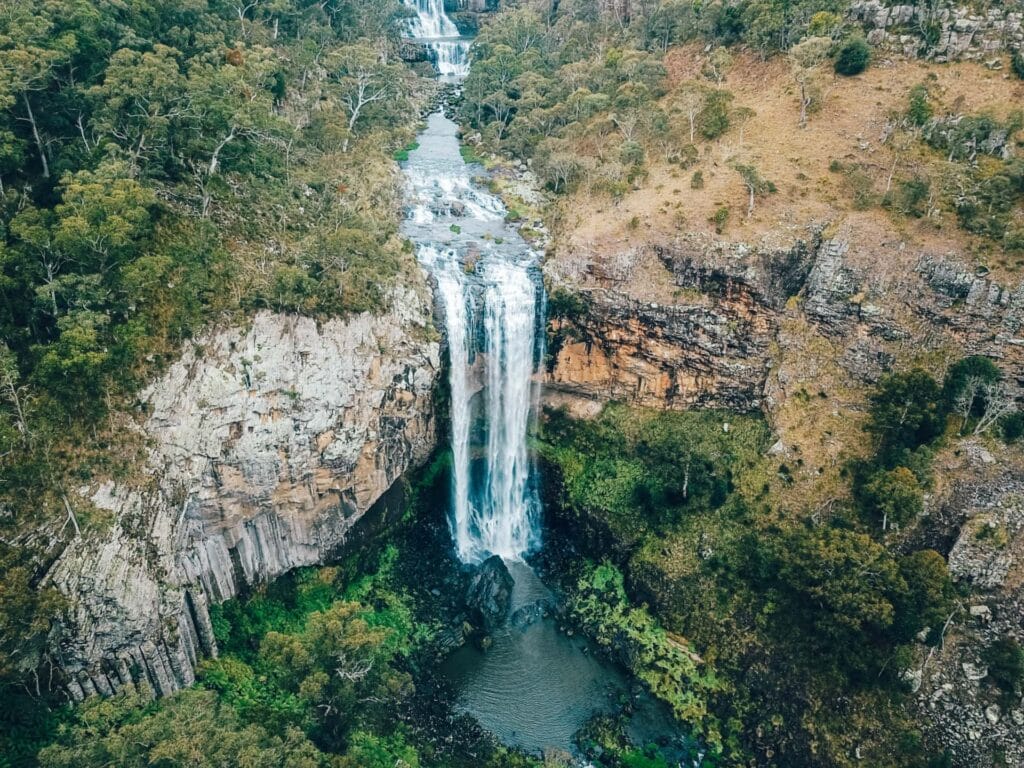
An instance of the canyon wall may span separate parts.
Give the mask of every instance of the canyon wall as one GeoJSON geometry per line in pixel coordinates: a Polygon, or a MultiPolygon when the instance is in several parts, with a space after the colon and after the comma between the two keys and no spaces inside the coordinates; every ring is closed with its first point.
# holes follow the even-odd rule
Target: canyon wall
{"type": "Polygon", "coordinates": [[[196,659],[217,651],[207,608],[296,567],[324,562],[345,543],[354,526],[405,472],[421,463],[435,447],[434,389],[440,369],[439,346],[429,325],[430,305],[421,292],[399,288],[387,313],[323,321],[261,311],[247,327],[213,330],[189,346],[162,377],[141,394],[146,416],[139,427],[149,447],[148,463],[137,482],[108,482],[81,492],[113,519],[106,531],[73,540],[49,572],[45,580],[73,598],[71,619],[57,652],[72,698],[113,693],[130,681],[145,680],[161,696],[193,682],[196,659]]]}
{"type": "Polygon", "coordinates": [[[969,353],[990,355],[1004,368],[1019,391],[1024,385],[1024,283],[1005,285],[968,267],[954,255],[928,253],[890,255],[842,238],[825,238],[813,227],[783,246],[721,242],[703,235],[683,234],[671,240],[630,247],[612,255],[591,256],[570,250],[547,262],[545,269],[556,315],[549,324],[548,401],[567,405],[614,400],[645,406],[674,408],[719,407],[744,411],[773,410],[788,393],[778,376],[790,353],[801,355],[799,345],[788,351],[780,329],[785,319],[800,319],[814,336],[826,342],[840,370],[853,382],[869,383],[877,380],[895,359],[931,352],[959,357],[969,353]]]}

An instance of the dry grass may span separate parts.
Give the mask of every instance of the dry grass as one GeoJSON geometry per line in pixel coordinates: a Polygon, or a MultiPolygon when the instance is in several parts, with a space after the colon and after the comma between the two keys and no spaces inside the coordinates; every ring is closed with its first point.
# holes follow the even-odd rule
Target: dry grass
{"type": "MultiPolygon", "coordinates": [[[[735,127],[717,141],[701,143],[699,164],[687,170],[653,161],[648,180],[617,203],[582,193],[562,204],[561,215],[568,246],[595,248],[606,253],[620,252],[637,243],[669,238],[678,230],[714,232],[710,217],[722,206],[731,208],[724,238],[750,243],[783,244],[804,233],[811,222],[826,222],[845,231],[874,269],[879,254],[889,254],[888,266],[901,268],[920,251],[970,253],[992,248],[958,230],[948,212],[937,220],[909,220],[888,214],[878,207],[855,212],[846,174],[829,170],[833,161],[857,166],[873,179],[875,194],[882,195],[895,159],[892,142],[885,142],[890,115],[906,109],[908,91],[924,81],[946,109],[964,114],[989,110],[1001,116],[1024,102],[1024,83],[1001,71],[991,71],[976,63],[938,65],[912,61],[881,61],[853,79],[822,75],[826,93],[821,109],[812,115],[806,130],[798,128],[798,109],[793,81],[787,62],[780,57],[764,62],[748,54],[739,54],[722,85],[735,95],[733,106],[751,108],[757,113],[740,130],[735,127]],[[759,200],[752,216],[746,217],[746,190],[731,163],[752,163],[779,191],[759,200]],[[690,189],[691,174],[699,168],[704,176],[704,189],[690,189]]],[[[670,52],[665,59],[673,87],[692,79],[701,80],[702,50],[689,46],[670,52]]],[[[902,151],[896,164],[896,177],[909,176],[915,169],[935,170],[938,159],[913,147],[902,151]]]]}

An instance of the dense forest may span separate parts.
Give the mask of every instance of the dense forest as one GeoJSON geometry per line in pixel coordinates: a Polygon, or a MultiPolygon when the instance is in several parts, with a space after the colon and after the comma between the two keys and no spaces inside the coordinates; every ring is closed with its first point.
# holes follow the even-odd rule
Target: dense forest
{"type": "MultiPolygon", "coordinates": [[[[402,48],[407,7],[397,0],[7,0],[0,8],[0,705],[0,766],[44,766],[523,767],[567,764],[565,754],[529,755],[503,746],[453,709],[435,668],[448,647],[451,610],[440,596],[455,569],[444,522],[450,454],[442,448],[409,482],[403,520],[366,549],[321,568],[303,569],[212,609],[219,657],[199,662],[196,686],[158,700],[144,684],[117,696],[67,705],[55,656],[69,598],[44,583],[44,574],[70,540],[100,533],[111,521],[78,490],[100,477],[137,483],[148,446],[133,425],[144,409],[137,395],[205,327],[242,322],[263,309],[324,319],[381,312],[417,270],[412,244],[399,234],[403,190],[398,168],[438,87],[402,48]]],[[[928,735],[909,706],[910,671],[942,645],[951,622],[966,611],[970,588],[952,580],[936,537],[913,532],[942,481],[936,458],[967,436],[1017,451],[1024,427],[1010,377],[988,357],[962,350],[948,367],[898,366],[864,389],[854,441],[825,509],[803,516],[786,500],[799,467],[769,454],[773,433],[762,415],[712,410],[664,412],[611,403],[589,421],[546,408],[536,443],[551,531],[571,544],[546,556],[543,569],[564,599],[561,627],[588,637],[658,698],[693,737],[704,765],[952,767],[955,755],[928,735]]],[[[732,2],[562,0],[504,3],[474,39],[471,72],[452,103],[470,158],[500,168],[526,163],[550,207],[533,211],[557,233],[577,199],[614,207],[665,166],[691,190],[703,190],[710,145],[726,137],[741,147],[755,111],[735,104],[729,73],[741,56],[786,67],[793,132],[815,120],[835,80],[860,76],[878,57],[844,0],[756,0],[732,2]],[[700,72],[673,77],[670,53],[684,45],[700,52],[700,72]]],[[[842,179],[837,208],[876,213],[901,229],[935,219],[1001,268],[1024,264],[1024,166],[1020,107],[961,115],[925,75],[890,116],[886,140],[897,153],[890,169],[836,156],[829,171],[842,179]]],[[[659,746],[632,743],[620,718],[603,717],[589,724],[578,745],[594,766],[668,768],[659,746]]],[[[783,187],[739,152],[723,171],[741,185],[742,200],[718,200],[706,224],[720,235],[783,187]]],[[[1024,649],[1008,634],[986,646],[985,700],[1019,709],[1024,679],[1024,649]]],[[[548,354],[575,340],[573,322],[589,310],[587,300],[558,289],[549,296],[548,354]]],[[[938,42],[935,25],[909,30],[924,56],[938,42]]],[[[1024,79],[1024,53],[1008,54],[1006,78],[1024,79]]],[[[512,199],[514,220],[532,205],[512,199]]]]}

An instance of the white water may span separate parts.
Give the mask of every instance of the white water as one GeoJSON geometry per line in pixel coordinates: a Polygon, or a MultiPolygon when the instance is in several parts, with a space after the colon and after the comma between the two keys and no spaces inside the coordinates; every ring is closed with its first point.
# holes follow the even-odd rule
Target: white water
{"type": "Polygon", "coordinates": [[[415,11],[416,15],[410,19],[408,29],[411,38],[421,40],[431,53],[432,60],[441,76],[458,78],[463,77],[468,73],[469,61],[468,54],[470,42],[460,35],[459,30],[444,11],[443,0],[403,0],[406,6],[415,11]]]}
{"type": "MultiPolygon", "coordinates": [[[[432,115],[405,167],[412,204],[403,230],[416,243],[418,259],[433,275],[449,348],[453,469],[451,526],[459,558],[472,564],[494,554],[517,561],[538,544],[538,502],[527,438],[535,407],[533,377],[542,354],[538,318],[543,308],[537,257],[514,228],[505,224],[506,209],[500,200],[474,184],[459,151],[456,125],[439,112],[432,115]]],[[[410,23],[411,34],[435,50],[440,74],[460,76],[468,72],[468,42],[457,38],[458,30],[445,14],[441,0],[405,0],[418,14],[410,23]]]]}
{"type": "Polygon", "coordinates": [[[543,310],[537,256],[504,219],[506,211],[500,200],[474,185],[459,151],[455,123],[436,112],[419,138],[420,146],[411,153],[405,169],[409,188],[410,210],[402,229],[416,245],[418,258],[433,277],[449,350],[450,419],[453,462],[451,526],[458,556],[465,562],[479,562],[493,554],[517,561],[539,543],[538,503],[527,437],[536,410],[534,376],[542,354],[538,318],[543,310]]]}

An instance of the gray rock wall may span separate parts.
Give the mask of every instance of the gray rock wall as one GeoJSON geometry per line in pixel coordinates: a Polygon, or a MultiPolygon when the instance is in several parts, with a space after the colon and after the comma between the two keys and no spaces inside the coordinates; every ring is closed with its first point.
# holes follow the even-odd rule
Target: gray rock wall
{"type": "Polygon", "coordinates": [[[144,478],[133,484],[107,484],[84,491],[97,507],[109,511],[114,521],[106,532],[72,541],[45,579],[72,598],[73,616],[58,652],[73,698],[115,691],[132,680],[147,680],[161,696],[192,683],[197,658],[217,651],[207,608],[296,567],[323,562],[344,544],[353,526],[402,474],[421,463],[434,447],[433,389],[440,369],[439,346],[428,331],[429,305],[419,293],[403,289],[387,314],[318,322],[309,318],[261,312],[248,327],[212,331],[197,341],[141,396],[148,414],[140,428],[151,448],[144,478]]]}
{"type": "Polygon", "coordinates": [[[581,404],[618,400],[644,406],[676,408],[721,407],[744,411],[771,409],[785,393],[771,393],[768,373],[780,364],[783,352],[776,342],[783,317],[802,318],[833,350],[836,362],[850,380],[870,383],[910,350],[990,355],[1002,366],[1020,395],[1024,395],[1024,282],[1006,286],[972,271],[954,257],[923,252],[905,269],[885,265],[889,259],[842,239],[820,239],[813,230],[790,246],[770,248],[685,235],[670,243],[649,246],[667,271],[677,291],[668,298],[665,289],[646,291],[655,282],[651,262],[633,253],[592,263],[562,253],[545,267],[550,289],[579,295],[586,310],[571,317],[553,318],[550,325],[549,402],[573,406],[581,413],[594,410],[581,404]]]}
{"type": "Polygon", "coordinates": [[[1021,50],[1024,46],[1024,4],[1014,0],[998,6],[993,4],[981,12],[967,5],[947,3],[931,3],[890,5],[878,0],[859,0],[851,5],[847,17],[863,24],[866,28],[868,41],[876,47],[894,51],[910,57],[922,56],[940,62],[965,59],[989,59],[1009,50],[1021,50]]]}

